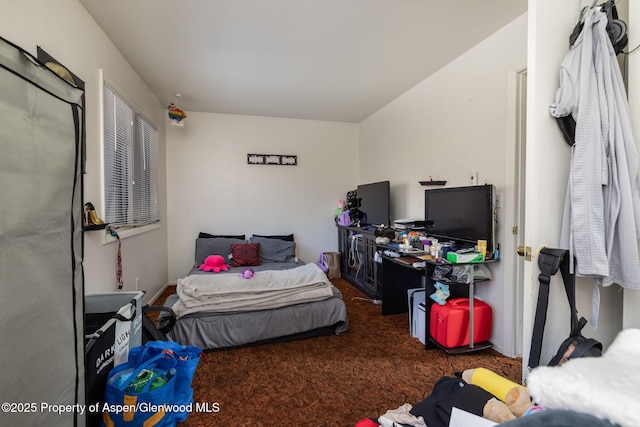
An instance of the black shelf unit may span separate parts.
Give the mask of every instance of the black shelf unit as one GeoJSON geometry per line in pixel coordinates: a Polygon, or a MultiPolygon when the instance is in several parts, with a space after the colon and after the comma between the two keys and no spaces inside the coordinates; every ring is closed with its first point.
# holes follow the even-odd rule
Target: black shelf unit
{"type": "Polygon", "coordinates": [[[361,291],[368,297],[373,299],[377,299],[381,298],[381,289],[380,276],[381,264],[377,262],[375,255],[377,250],[376,237],[373,231],[369,231],[362,228],[338,225],[338,249],[341,254],[341,277],[361,291]]]}
{"type": "MultiPolygon", "coordinates": [[[[446,281],[439,279],[441,283],[449,284],[450,298],[463,297],[469,298],[470,305],[469,320],[470,318],[469,333],[469,343],[468,345],[451,348],[446,348],[430,337],[430,318],[431,306],[437,303],[427,297],[425,300],[425,349],[431,349],[438,348],[449,354],[461,354],[484,350],[494,347],[490,341],[475,343],[473,338],[474,324],[474,311],[473,306],[475,291],[475,284],[482,282],[486,283],[490,280],[475,280],[472,272],[470,282],[466,283],[448,280],[446,281]]],[[[425,284],[426,294],[429,295],[435,292],[435,284],[438,280],[434,279],[434,271],[439,264],[434,261],[427,261],[425,271],[425,284]]],[[[475,265],[488,264],[496,261],[489,260],[482,263],[454,264],[447,264],[452,265],[463,266],[466,268],[473,269],[475,265]]]]}

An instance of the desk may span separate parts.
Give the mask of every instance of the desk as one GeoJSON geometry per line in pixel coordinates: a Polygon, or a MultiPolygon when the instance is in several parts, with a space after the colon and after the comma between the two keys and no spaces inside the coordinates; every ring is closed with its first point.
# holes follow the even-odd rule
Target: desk
{"type": "Polygon", "coordinates": [[[406,290],[416,288],[425,288],[425,268],[416,268],[408,264],[402,263],[391,257],[383,255],[382,260],[382,314],[386,315],[403,313],[408,311],[408,294],[406,290]]]}

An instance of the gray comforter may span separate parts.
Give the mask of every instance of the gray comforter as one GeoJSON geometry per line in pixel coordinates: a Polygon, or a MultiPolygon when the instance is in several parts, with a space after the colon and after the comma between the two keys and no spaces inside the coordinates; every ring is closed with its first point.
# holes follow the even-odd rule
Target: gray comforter
{"type": "MultiPolygon", "coordinates": [[[[209,311],[205,310],[186,314],[179,318],[168,335],[170,339],[182,345],[194,345],[206,350],[212,350],[239,347],[267,341],[299,336],[303,334],[339,334],[348,330],[349,321],[342,295],[338,289],[331,286],[331,297],[319,301],[300,303],[271,309],[240,312],[209,311]]],[[[302,265],[301,263],[289,263],[279,262],[264,264],[253,269],[257,271],[286,269],[302,265]]],[[[165,301],[165,306],[174,307],[179,300],[178,295],[172,295],[165,301]]],[[[239,274],[244,268],[232,268],[224,274],[239,274]]],[[[200,271],[195,267],[189,275],[213,274],[200,271]]],[[[160,317],[160,325],[164,324],[166,317],[163,312],[160,317]]]]}

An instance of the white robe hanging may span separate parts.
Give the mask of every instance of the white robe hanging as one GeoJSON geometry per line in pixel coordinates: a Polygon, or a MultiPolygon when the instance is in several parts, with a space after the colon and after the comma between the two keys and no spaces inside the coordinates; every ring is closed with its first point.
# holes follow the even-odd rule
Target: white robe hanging
{"type": "Polygon", "coordinates": [[[577,260],[576,275],[593,277],[595,281],[591,322],[596,328],[599,305],[599,285],[606,286],[616,283],[625,288],[640,290],[640,254],[638,248],[640,225],[640,187],[638,177],[638,156],[632,132],[624,84],[616,56],[606,30],[607,16],[596,7],[585,17],[583,29],[561,64],[561,84],[556,96],[556,102],[549,108],[553,117],[562,117],[572,115],[576,122],[575,143],[572,149],[571,166],[562,229],[561,246],[570,250],[577,260]]]}

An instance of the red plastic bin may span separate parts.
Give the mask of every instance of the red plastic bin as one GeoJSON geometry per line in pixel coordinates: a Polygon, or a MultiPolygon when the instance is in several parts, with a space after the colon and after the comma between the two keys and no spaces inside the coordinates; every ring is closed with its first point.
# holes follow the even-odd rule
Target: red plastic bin
{"type": "MultiPolygon", "coordinates": [[[[437,343],[446,348],[452,348],[469,345],[469,298],[454,298],[447,301],[444,305],[434,304],[431,306],[430,317],[430,335],[437,343]]],[[[488,304],[481,300],[474,298],[474,343],[478,343],[490,340],[492,328],[492,308],[488,304]]]]}

